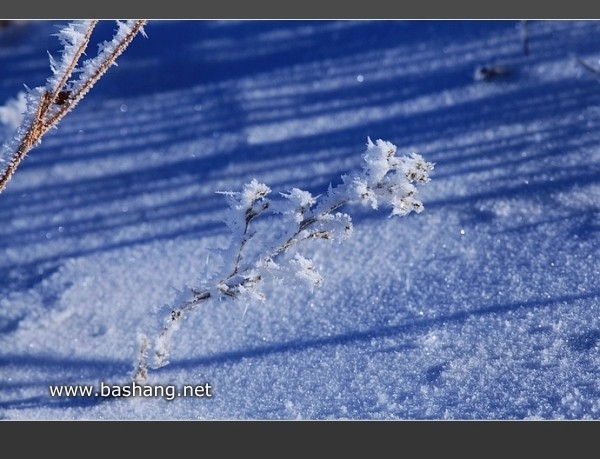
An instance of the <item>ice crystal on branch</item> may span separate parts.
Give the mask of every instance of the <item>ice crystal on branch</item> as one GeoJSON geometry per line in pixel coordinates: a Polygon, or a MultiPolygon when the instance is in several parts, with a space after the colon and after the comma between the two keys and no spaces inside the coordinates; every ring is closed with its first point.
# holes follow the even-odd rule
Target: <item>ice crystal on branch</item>
{"type": "MultiPolygon", "coordinates": [[[[154,343],[154,368],[166,365],[170,351],[170,337],[179,328],[181,319],[200,306],[216,299],[236,299],[248,295],[264,299],[259,285],[269,276],[289,282],[296,278],[306,281],[311,288],[321,286],[325,280],[317,271],[312,260],[301,253],[302,247],[312,241],[339,241],[352,235],[353,228],[351,216],[339,209],[343,206],[362,203],[376,209],[380,204],[392,207],[391,216],[402,216],[423,211],[423,204],[416,198],[417,186],[427,183],[434,166],[414,152],[410,156],[396,157],[397,147],[388,141],[377,140],[374,144],[369,138],[363,158],[365,162],[362,173],[351,177],[343,175],[341,184],[329,187],[325,194],[314,197],[310,192],[295,188],[288,192],[279,193],[282,199],[276,200],[269,198],[272,189],[254,179],[239,191],[218,192],[225,195],[229,203],[229,211],[226,223],[232,232],[231,245],[223,254],[229,270],[216,277],[210,285],[181,292],[154,343]],[[268,225],[262,233],[255,229],[255,220],[265,215],[279,220],[279,225],[268,225]],[[275,235],[274,228],[281,228],[275,235]]],[[[143,383],[147,376],[148,363],[145,356],[150,343],[143,341],[133,378],[143,383]]]]}
{"type": "Polygon", "coordinates": [[[317,272],[313,264],[312,260],[306,258],[300,254],[296,253],[292,261],[295,264],[300,268],[296,272],[296,276],[308,282],[310,286],[321,286],[324,280],[322,276],[317,272]]]}
{"type": "Polygon", "coordinates": [[[417,191],[416,184],[426,184],[429,180],[429,173],[434,167],[432,163],[428,163],[417,153],[399,158],[395,156],[397,150],[396,146],[387,141],[379,140],[375,143],[368,139],[366,151],[364,155],[365,164],[363,174],[349,179],[345,176],[344,180],[352,191],[351,195],[354,199],[370,205],[375,210],[382,204],[392,207],[392,215],[404,216],[413,211],[418,213],[423,210],[423,203],[416,198],[417,191]]]}
{"type": "Polygon", "coordinates": [[[296,223],[301,223],[304,219],[307,211],[315,204],[316,200],[308,191],[301,190],[297,188],[293,188],[289,194],[284,193],[280,193],[284,198],[288,199],[293,206],[291,210],[287,206],[283,206],[280,212],[284,214],[292,214],[296,223]]]}
{"type": "Polygon", "coordinates": [[[82,63],[79,62],[86,50],[93,31],[97,24],[98,20],[73,21],[64,27],[56,34],[62,47],[59,61],[50,55],[49,58],[52,75],[48,78],[45,85],[28,89],[25,98],[26,104],[21,121],[12,140],[3,145],[0,151],[0,192],[2,192],[22,160],[33,147],[40,143],[42,138],[51,128],[55,128],[63,117],[72,110],[112,65],[116,65],[116,59],[127,47],[138,33],[145,35],[143,30],[146,20],[117,21],[118,28],[112,40],[102,43],[97,56],[86,60],[82,63]]]}

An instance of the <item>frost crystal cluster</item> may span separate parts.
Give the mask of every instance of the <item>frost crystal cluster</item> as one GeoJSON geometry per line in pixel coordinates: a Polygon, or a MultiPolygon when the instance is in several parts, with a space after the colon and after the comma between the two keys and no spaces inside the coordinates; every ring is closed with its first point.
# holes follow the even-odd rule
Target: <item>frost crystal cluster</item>
{"type": "Polygon", "coordinates": [[[310,241],[339,241],[352,235],[352,220],[349,214],[341,211],[342,207],[361,203],[374,209],[385,207],[391,208],[390,216],[405,216],[412,212],[421,213],[424,205],[417,198],[417,185],[427,183],[434,166],[415,153],[400,157],[396,156],[397,148],[390,142],[378,140],[374,143],[368,139],[363,157],[364,165],[361,173],[354,176],[343,175],[341,184],[331,187],[322,195],[314,196],[309,192],[295,188],[288,192],[272,196],[272,190],[266,185],[253,180],[238,191],[219,192],[229,201],[229,211],[226,223],[232,232],[231,244],[224,254],[226,271],[217,276],[211,284],[201,288],[189,288],[178,295],[163,327],[153,344],[144,335],[133,378],[136,382],[146,381],[148,368],[147,351],[153,345],[154,368],[167,365],[170,351],[170,337],[178,328],[183,317],[204,303],[216,299],[235,299],[247,295],[264,298],[260,288],[261,282],[270,275],[285,280],[295,277],[307,282],[311,287],[320,286],[324,281],[311,260],[300,252],[301,248],[310,241]],[[270,221],[266,231],[255,222],[260,218],[276,219],[278,224],[270,221]],[[272,228],[281,228],[275,234],[272,228]]]}

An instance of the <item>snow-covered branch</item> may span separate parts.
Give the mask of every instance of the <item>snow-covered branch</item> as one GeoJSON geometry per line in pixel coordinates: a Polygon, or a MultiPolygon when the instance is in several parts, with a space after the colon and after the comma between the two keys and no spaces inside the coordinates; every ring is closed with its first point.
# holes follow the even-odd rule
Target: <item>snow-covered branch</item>
{"type": "Polygon", "coordinates": [[[361,173],[353,176],[342,175],[342,183],[334,187],[330,186],[326,193],[315,197],[309,192],[295,188],[287,193],[280,193],[280,199],[271,198],[271,189],[266,185],[253,180],[237,192],[221,192],[229,202],[229,212],[226,223],[232,232],[231,244],[224,253],[226,270],[218,276],[208,285],[201,288],[192,287],[180,292],[160,332],[152,344],[147,337],[143,337],[138,359],[135,363],[133,379],[140,384],[147,380],[148,367],[157,368],[168,364],[172,335],[179,327],[182,319],[189,313],[215,299],[236,299],[248,295],[264,299],[260,286],[265,277],[273,276],[286,280],[297,278],[307,282],[311,288],[321,286],[325,280],[316,270],[312,261],[300,252],[301,247],[309,241],[326,240],[342,240],[352,235],[353,227],[350,215],[340,210],[345,205],[362,204],[377,210],[381,205],[391,208],[390,216],[405,216],[412,212],[421,213],[424,205],[417,198],[417,186],[430,182],[429,174],[435,167],[416,153],[401,157],[396,156],[397,147],[389,142],[378,139],[375,143],[368,139],[363,157],[365,163],[361,173]],[[280,220],[282,230],[277,235],[254,228],[256,219],[267,214],[280,220]],[[149,364],[146,352],[153,345],[153,364],[149,364]]]}
{"type": "Polygon", "coordinates": [[[41,142],[41,138],[65,116],[80,101],[127,47],[138,33],[144,34],[143,28],[146,20],[117,21],[117,29],[112,39],[101,44],[96,57],[79,62],[86,50],[93,31],[97,24],[97,20],[73,21],[60,30],[57,36],[62,47],[60,59],[56,60],[53,56],[49,56],[51,75],[44,86],[28,89],[25,95],[25,107],[14,137],[0,149],[0,192],[2,192],[22,160],[31,149],[41,142]]]}

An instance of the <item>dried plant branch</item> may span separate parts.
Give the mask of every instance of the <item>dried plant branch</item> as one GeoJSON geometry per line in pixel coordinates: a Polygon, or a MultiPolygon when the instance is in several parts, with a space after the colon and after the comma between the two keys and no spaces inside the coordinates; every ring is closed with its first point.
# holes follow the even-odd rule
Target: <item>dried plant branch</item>
{"type": "Polygon", "coordinates": [[[417,190],[416,185],[426,184],[435,165],[427,162],[415,152],[409,156],[396,157],[396,145],[380,140],[373,144],[369,138],[364,156],[365,163],[362,173],[351,178],[342,176],[343,183],[329,189],[326,194],[313,197],[309,192],[294,188],[289,194],[281,193],[284,198],[283,203],[269,200],[267,196],[271,191],[269,187],[255,180],[245,185],[241,192],[220,192],[229,198],[230,213],[227,223],[233,232],[231,245],[225,253],[226,265],[233,266],[226,275],[218,275],[204,288],[191,288],[180,293],[169,313],[153,344],[153,366],[149,364],[146,353],[150,346],[150,341],[144,336],[134,367],[133,379],[137,384],[147,382],[149,368],[157,368],[167,365],[171,344],[171,336],[179,327],[182,319],[189,313],[210,301],[221,298],[236,299],[246,294],[264,299],[264,295],[258,290],[260,282],[268,275],[295,276],[307,281],[311,287],[322,285],[323,279],[314,267],[312,261],[296,251],[297,247],[311,240],[328,240],[348,238],[352,232],[352,223],[350,215],[337,211],[343,205],[361,203],[377,209],[379,204],[389,205],[392,209],[391,216],[405,216],[412,212],[420,213],[424,205],[416,198],[417,190]],[[249,226],[256,218],[265,213],[275,214],[282,218],[283,228],[282,233],[249,231],[249,226]]]}
{"type": "Polygon", "coordinates": [[[147,21],[143,20],[138,20],[127,34],[123,38],[118,41],[117,46],[103,57],[100,63],[91,75],[87,77],[79,89],[71,92],[65,102],[59,106],[63,107],[51,118],[46,122],[50,127],[58,123],[62,117],[74,107],[89,91],[92,87],[114,63],[131,42],[136,35],[142,30],[147,21]]]}
{"type": "Polygon", "coordinates": [[[578,63],[587,71],[589,72],[597,78],[600,78],[600,69],[598,69],[592,66],[576,55],[575,58],[578,63]]]}
{"type": "Polygon", "coordinates": [[[82,40],[81,41],[61,77],[59,81],[56,85],[43,110],[49,110],[51,101],[58,100],[59,94],[62,88],[64,88],[76,68],[80,58],[84,53],[87,47],[93,31],[95,28],[98,22],[97,20],[90,20],[82,40]]]}
{"type": "Polygon", "coordinates": [[[72,24],[62,30],[61,40],[64,46],[62,68],[59,72],[51,58],[51,69],[60,73],[48,79],[46,87],[39,87],[29,92],[28,101],[30,116],[26,117],[15,138],[7,148],[12,151],[10,160],[0,175],[0,193],[2,192],[21,162],[27,154],[51,128],[55,127],[66,114],[71,111],[115,61],[120,54],[124,51],[138,33],[142,33],[146,20],[129,21],[125,23],[119,23],[119,28],[112,41],[106,43],[95,59],[88,59],[79,66],[79,62],[87,47],[93,31],[97,24],[98,20],[89,20],[76,25],[72,24]],[[70,81],[76,71],[82,72],[77,80],[70,81]],[[83,32],[78,31],[77,28],[82,28],[83,32]]]}

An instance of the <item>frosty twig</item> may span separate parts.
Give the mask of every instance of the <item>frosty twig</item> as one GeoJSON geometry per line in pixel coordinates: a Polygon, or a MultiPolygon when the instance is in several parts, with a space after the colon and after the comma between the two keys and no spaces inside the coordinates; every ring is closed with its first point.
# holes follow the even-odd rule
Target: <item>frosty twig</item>
{"type": "MultiPolygon", "coordinates": [[[[259,288],[262,280],[271,274],[282,278],[297,277],[308,282],[311,287],[322,285],[323,280],[310,259],[298,252],[298,247],[310,240],[331,240],[348,238],[353,230],[351,216],[337,210],[345,205],[362,203],[376,209],[382,204],[392,208],[390,216],[405,216],[412,212],[420,213],[423,209],[423,203],[416,198],[417,190],[416,186],[427,183],[434,166],[415,153],[402,157],[396,157],[396,145],[379,139],[375,144],[368,138],[367,148],[363,156],[365,163],[362,173],[351,177],[344,175],[341,183],[335,187],[330,186],[325,194],[314,197],[309,192],[295,188],[290,193],[279,193],[282,198],[276,201],[269,198],[271,188],[254,180],[244,186],[241,192],[221,192],[229,201],[229,215],[226,222],[233,233],[229,249],[224,252],[225,266],[232,266],[226,273],[215,277],[206,288],[188,288],[179,295],[153,344],[154,351],[153,368],[161,367],[168,364],[171,335],[179,328],[181,321],[186,315],[215,298],[235,299],[247,294],[264,300],[259,288]],[[258,217],[267,213],[279,217],[283,228],[280,233],[251,231],[251,226],[258,217]]],[[[132,376],[135,382],[142,383],[147,380],[149,365],[145,351],[150,348],[150,341],[144,336],[132,376]]]]}
{"type": "Polygon", "coordinates": [[[117,21],[118,27],[113,39],[103,43],[97,56],[83,61],[78,67],[79,61],[87,47],[93,31],[97,24],[98,20],[72,21],[57,34],[63,47],[60,62],[55,61],[50,55],[50,65],[53,75],[48,78],[45,86],[29,90],[26,98],[27,106],[21,126],[18,128],[16,136],[0,151],[0,163],[5,162],[3,156],[10,156],[8,163],[4,166],[0,176],[0,194],[4,189],[8,182],[27,153],[40,142],[42,137],[64,117],[80,101],[127,47],[138,33],[143,33],[143,27],[147,21],[141,20],[117,21]],[[71,80],[74,74],[79,74],[75,79],[71,80]]]}

